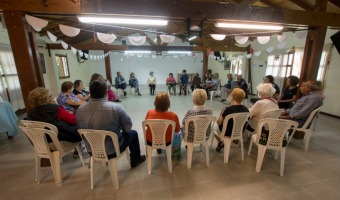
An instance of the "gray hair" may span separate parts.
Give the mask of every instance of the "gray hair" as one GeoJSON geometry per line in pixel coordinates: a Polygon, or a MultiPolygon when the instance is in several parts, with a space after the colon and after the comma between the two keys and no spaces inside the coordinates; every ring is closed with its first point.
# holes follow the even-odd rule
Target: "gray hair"
{"type": "Polygon", "coordinates": [[[276,91],[272,84],[270,83],[261,83],[257,86],[257,90],[259,94],[260,99],[261,98],[272,98],[276,91]]]}

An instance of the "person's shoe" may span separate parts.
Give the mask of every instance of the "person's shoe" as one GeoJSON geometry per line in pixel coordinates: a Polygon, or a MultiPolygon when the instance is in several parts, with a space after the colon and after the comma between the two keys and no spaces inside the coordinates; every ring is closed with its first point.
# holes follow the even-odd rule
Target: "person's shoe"
{"type": "Polygon", "coordinates": [[[157,154],[161,154],[162,153],[162,149],[157,149],[157,154]]]}
{"type": "Polygon", "coordinates": [[[139,92],[138,95],[138,96],[142,96],[139,92]]]}
{"type": "Polygon", "coordinates": [[[221,102],[225,102],[226,100],[227,99],[222,99],[221,102]]]}
{"type": "Polygon", "coordinates": [[[146,159],[145,155],[141,155],[139,159],[135,160],[131,160],[130,164],[131,166],[131,168],[133,168],[144,162],[146,159]]]}
{"type": "Polygon", "coordinates": [[[73,157],[75,158],[79,158],[79,155],[77,150],[75,148],[74,151],[73,157]]]}
{"type": "Polygon", "coordinates": [[[40,167],[50,167],[51,166],[50,161],[49,159],[45,158],[41,158],[40,165],[40,167]]]}
{"type": "Polygon", "coordinates": [[[178,94],[181,95],[181,93],[178,94]]]}
{"type": "Polygon", "coordinates": [[[216,151],[219,152],[224,148],[224,144],[221,140],[221,142],[219,142],[216,148],[216,151]]]}
{"type": "Polygon", "coordinates": [[[116,98],[115,102],[123,102],[121,100],[117,99],[116,98]]]}

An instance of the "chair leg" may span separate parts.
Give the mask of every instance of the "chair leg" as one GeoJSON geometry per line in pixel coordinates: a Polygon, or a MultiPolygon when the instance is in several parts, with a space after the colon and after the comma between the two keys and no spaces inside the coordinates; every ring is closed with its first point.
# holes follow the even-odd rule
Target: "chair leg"
{"type": "Polygon", "coordinates": [[[275,150],[275,152],[274,159],[277,160],[279,155],[279,151],[275,150]]]}
{"type": "Polygon", "coordinates": [[[147,153],[147,168],[148,174],[151,174],[151,170],[152,164],[151,165],[152,153],[152,147],[147,145],[146,147],[147,153]]]}
{"type": "Polygon", "coordinates": [[[248,151],[248,155],[249,157],[252,149],[252,146],[254,142],[252,136],[251,138],[248,151]]]}
{"type": "Polygon", "coordinates": [[[212,134],[211,132],[211,140],[210,143],[211,141],[210,145],[211,150],[212,148],[215,136],[215,130],[212,134]]]}
{"type": "Polygon", "coordinates": [[[210,92],[210,100],[212,100],[214,93],[214,91],[212,89],[210,92]]]}
{"type": "Polygon", "coordinates": [[[94,187],[94,161],[92,156],[91,155],[90,162],[90,169],[91,167],[90,172],[91,185],[91,189],[95,188],[94,187]]]}
{"type": "Polygon", "coordinates": [[[169,173],[172,173],[172,159],[171,155],[172,151],[172,145],[168,145],[170,146],[166,147],[166,150],[167,160],[169,173]]]}
{"type": "Polygon", "coordinates": [[[281,154],[280,169],[280,176],[283,176],[284,169],[285,159],[285,154],[286,148],[282,148],[281,150],[281,154]]]}
{"type": "Polygon", "coordinates": [[[61,174],[60,165],[60,152],[56,151],[55,152],[51,152],[50,156],[51,156],[50,158],[51,166],[55,180],[56,183],[58,187],[61,186],[62,186],[61,174]]]}
{"type": "Polygon", "coordinates": [[[187,168],[190,169],[191,169],[192,160],[193,150],[193,144],[191,143],[187,143],[187,168]]]}
{"type": "Polygon", "coordinates": [[[254,170],[258,173],[260,172],[264,157],[266,149],[266,147],[262,145],[258,145],[258,155],[256,165],[256,170],[254,170]]]}
{"type": "Polygon", "coordinates": [[[243,162],[244,160],[244,149],[242,135],[240,139],[239,138],[239,143],[241,147],[241,158],[243,162]]]}
{"type": "Polygon", "coordinates": [[[207,166],[211,165],[210,164],[210,162],[209,149],[210,149],[208,143],[205,143],[205,147],[206,159],[207,166]]]}
{"type": "Polygon", "coordinates": [[[311,137],[311,131],[310,130],[306,130],[305,133],[305,151],[308,151],[310,141],[311,137]]]}
{"type": "Polygon", "coordinates": [[[40,171],[41,159],[35,152],[35,162],[36,166],[35,167],[36,173],[36,177],[35,182],[36,180],[39,185],[40,183],[40,171]]]}
{"type": "Polygon", "coordinates": [[[108,165],[111,177],[113,183],[113,187],[116,189],[120,188],[119,187],[119,180],[117,166],[117,159],[115,158],[113,159],[112,159],[108,161],[108,165]]]}
{"type": "Polygon", "coordinates": [[[128,147],[125,151],[126,156],[128,164],[130,164],[130,155],[128,147]]]}
{"type": "Polygon", "coordinates": [[[223,139],[224,141],[224,162],[225,164],[228,163],[229,156],[231,144],[231,139],[229,138],[225,138],[223,139]]]}
{"type": "Polygon", "coordinates": [[[76,149],[77,151],[82,164],[84,166],[83,156],[81,150],[79,146],[80,144],[76,146],[76,149]]]}

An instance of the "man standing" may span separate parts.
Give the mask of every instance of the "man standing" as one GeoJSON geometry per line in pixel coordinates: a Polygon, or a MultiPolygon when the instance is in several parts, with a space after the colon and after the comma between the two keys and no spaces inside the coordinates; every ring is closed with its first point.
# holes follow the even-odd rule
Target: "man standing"
{"type": "Polygon", "coordinates": [[[222,99],[221,102],[225,102],[228,95],[229,94],[233,91],[231,90],[235,88],[235,84],[233,80],[232,74],[227,74],[227,80],[228,78],[227,84],[224,85],[221,90],[221,95],[222,99]]]}
{"type": "Polygon", "coordinates": [[[183,70],[181,75],[180,78],[180,90],[179,95],[181,95],[182,90],[184,91],[184,95],[188,94],[187,93],[187,87],[189,83],[189,77],[187,73],[186,74],[186,70],[183,70]]]}
{"type": "MultiPolygon", "coordinates": [[[[128,115],[122,106],[122,105],[111,102],[108,101],[106,97],[107,93],[107,87],[105,81],[98,80],[91,82],[90,88],[91,100],[87,103],[80,107],[77,111],[76,115],[78,127],[81,129],[93,129],[111,131],[117,134],[120,148],[120,151],[124,151],[129,146],[130,153],[131,167],[135,167],[145,161],[145,156],[140,156],[140,148],[139,143],[138,134],[135,130],[131,130],[132,124],[131,118],[128,115]]],[[[105,138],[106,151],[109,159],[117,156],[111,138],[105,138]]],[[[90,151],[90,147],[87,141],[85,139],[85,144],[86,148],[90,151]]]]}
{"type": "MultiPolygon", "coordinates": [[[[280,119],[290,119],[298,122],[299,124],[298,128],[302,127],[305,122],[313,110],[323,105],[323,98],[317,93],[316,89],[316,85],[314,81],[307,81],[302,83],[300,87],[300,91],[303,96],[299,99],[296,102],[292,108],[282,112],[280,119]]],[[[304,134],[302,133],[304,132],[296,132],[294,136],[294,138],[299,139],[303,139],[304,134]]]]}

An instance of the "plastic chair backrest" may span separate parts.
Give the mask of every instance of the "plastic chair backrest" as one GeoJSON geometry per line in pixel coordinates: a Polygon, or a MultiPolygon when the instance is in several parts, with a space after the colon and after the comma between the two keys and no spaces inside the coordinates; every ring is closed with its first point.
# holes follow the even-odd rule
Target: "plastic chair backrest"
{"type": "Polygon", "coordinates": [[[184,141],[188,142],[187,141],[188,134],[189,128],[189,123],[192,122],[195,130],[193,141],[192,143],[197,144],[205,143],[206,141],[206,133],[208,129],[209,126],[211,126],[211,131],[213,130],[214,124],[216,120],[216,117],[211,115],[195,115],[197,116],[188,117],[185,121],[185,128],[184,141]]]}
{"type": "MultiPolygon", "coordinates": [[[[50,130],[39,128],[24,127],[20,126],[19,128],[23,131],[33,144],[35,151],[39,156],[39,157],[46,158],[50,158],[50,155],[51,151],[48,144],[46,137],[46,135],[49,135],[54,143],[56,144],[59,143],[56,133],[50,130]]],[[[56,146],[58,150],[59,150],[57,146],[56,146]]]]}
{"type": "Polygon", "coordinates": [[[268,119],[264,119],[260,120],[259,124],[259,128],[257,130],[257,139],[256,143],[258,144],[261,137],[262,129],[262,127],[267,124],[269,132],[266,145],[268,150],[269,149],[278,150],[282,148],[283,140],[286,135],[286,134],[293,126],[293,134],[298,126],[298,123],[294,121],[290,120],[286,120],[278,119],[266,118],[268,119]]]}
{"type": "Polygon", "coordinates": [[[56,104],[59,104],[57,100],[57,97],[53,97],[55,98],[53,99],[56,104]]]}
{"type": "Polygon", "coordinates": [[[116,153],[116,157],[119,158],[120,156],[120,150],[119,146],[118,137],[114,132],[102,130],[84,129],[78,129],[79,134],[83,135],[86,139],[90,146],[93,159],[95,160],[102,161],[108,161],[105,142],[106,137],[110,137],[113,141],[114,147],[116,153]]]}
{"type": "Polygon", "coordinates": [[[320,107],[316,108],[308,117],[304,124],[301,128],[302,129],[310,129],[311,126],[308,125],[311,124],[314,119],[316,115],[320,110],[322,107],[321,105],[320,107]]]}
{"type": "Polygon", "coordinates": [[[281,116],[282,110],[278,109],[276,110],[271,110],[266,112],[262,114],[261,113],[260,119],[271,118],[277,119],[281,116]]]}
{"type": "Polygon", "coordinates": [[[243,133],[244,127],[246,123],[249,119],[250,118],[250,114],[249,112],[246,112],[242,113],[236,113],[228,115],[227,115],[223,121],[222,134],[222,138],[227,137],[229,136],[225,136],[225,134],[229,120],[233,120],[233,126],[232,131],[231,138],[237,138],[242,137],[243,133]]]}
{"type": "MultiPolygon", "coordinates": [[[[145,139],[146,146],[147,145],[146,132],[146,128],[150,129],[152,136],[152,147],[155,148],[165,148],[166,146],[166,133],[169,126],[171,125],[172,128],[171,129],[172,137],[170,138],[173,138],[175,130],[175,126],[176,126],[175,122],[171,120],[155,119],[152,119],[148,120],[144,120],[142,123],[143,130],[145,139]]],[[[172,144],[172,139],[171,142],[172,144]]]]}

